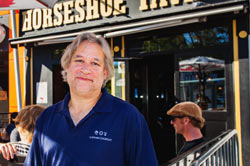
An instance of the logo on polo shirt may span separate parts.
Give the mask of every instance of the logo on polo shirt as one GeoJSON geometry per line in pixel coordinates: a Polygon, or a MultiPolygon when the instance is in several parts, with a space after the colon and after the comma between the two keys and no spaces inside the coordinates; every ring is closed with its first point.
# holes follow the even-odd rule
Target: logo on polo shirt
{"type": "Polygon", "coordinates": [[[108,138],[108,132],[100,130],[95,130],[92,136],[89,136],[89,139],[93,139],[105,141],[111,142],[113,140],[110,138],[108,138]]]}

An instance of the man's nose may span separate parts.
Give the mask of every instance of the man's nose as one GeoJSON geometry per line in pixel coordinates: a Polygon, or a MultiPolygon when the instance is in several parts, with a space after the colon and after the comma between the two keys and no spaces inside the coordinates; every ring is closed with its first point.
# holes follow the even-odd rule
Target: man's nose
{"type": "Polygon", "coordinates": [[[87,72],[87,74],[91,72],[90,64],[86,63],[85,63],[81,65],[81,71],[86,74],[87,72]]]}

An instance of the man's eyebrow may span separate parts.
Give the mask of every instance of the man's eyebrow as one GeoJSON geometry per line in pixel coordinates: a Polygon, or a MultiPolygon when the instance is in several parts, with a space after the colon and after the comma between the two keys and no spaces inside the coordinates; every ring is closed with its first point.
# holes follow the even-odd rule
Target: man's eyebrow
{"type": "Polygon", "coordinates": [[[75,55],[75,56],[72,57],[74,58],[81,58],[83,56],[79,55],[75,55]]]}
{"type": "Polygon", "coordinates": [[[95,58],[93,59],[99,62],[102,61],[98,58],[95,58]]]}
{"type": "MultiPolygon", "coordinates": [[[[78,58],[82,58],[84,56],[80,55],[76,54],[78,55],[76,55],[71,58],[75,58],[73,59],[78,58]]],[[[94,60],[100,62],[101,60],[101,59],[96,57],[95,59],[94,57],[94,60]]]]}

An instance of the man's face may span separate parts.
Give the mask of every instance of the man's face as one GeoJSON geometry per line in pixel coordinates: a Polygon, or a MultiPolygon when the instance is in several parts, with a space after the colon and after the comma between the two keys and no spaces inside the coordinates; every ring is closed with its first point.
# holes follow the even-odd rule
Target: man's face
{"type": "Polygon", "coordinates": [[[176,117],[172,119],[170,123],[172,124],[175,129],[176,133],[181,134],[183,133],[185,124],[184,121],[184,119],[185,117],[172,116],[174,117],[176,117]]]}
{"type": "Polygon", "coordinates": [[[71,92],[76,93],[85,94],[89,92],[98,92],[101,90],[104,79],[107,77],[107,70],[105,69],[104,54],[100,45],[96,43],[87,41],[83,41],[79,46],[74,53],[70,62],[66,70],[67,74],[67,80],[70,87],[71,92]]]}

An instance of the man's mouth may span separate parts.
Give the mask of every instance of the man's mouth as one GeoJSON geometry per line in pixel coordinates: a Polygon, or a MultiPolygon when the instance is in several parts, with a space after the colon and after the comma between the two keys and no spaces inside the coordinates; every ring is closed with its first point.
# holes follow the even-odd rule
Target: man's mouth
{"type": "Polygon", "coordinates": [[[91,81],[92,83],[92,79],[83,77],[77,77],[77,79],[84,81],[91,81]]]}

